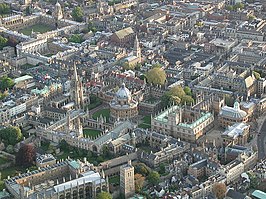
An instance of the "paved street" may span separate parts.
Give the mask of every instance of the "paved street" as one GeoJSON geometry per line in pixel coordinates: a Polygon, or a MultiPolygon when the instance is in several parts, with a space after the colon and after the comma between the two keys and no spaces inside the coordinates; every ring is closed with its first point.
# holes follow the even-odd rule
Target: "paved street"
{"type": "Polygon", "coordinates": [[[258,158],[260,159],[264,159],[266,156],[265,149],[266,151],[266,142],[265,144],[266,140],[266,121],[265,119],[262,125],[259,133],[261,134],[259,135],[258,136],[257,142],[258,146],[257,144],[258,148],[258,158]]]}

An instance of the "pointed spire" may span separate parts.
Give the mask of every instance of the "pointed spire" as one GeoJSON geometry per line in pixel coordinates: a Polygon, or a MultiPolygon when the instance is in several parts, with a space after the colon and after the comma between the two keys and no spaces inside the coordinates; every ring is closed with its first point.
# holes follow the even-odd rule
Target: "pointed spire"
{"type": "Polygon", "coordinates": [[[73,70],[74,74],[74,79],[77,83],[78,80],[78,78],[77,71],[76,62],[74,62],[74,72],[73,70]]]}

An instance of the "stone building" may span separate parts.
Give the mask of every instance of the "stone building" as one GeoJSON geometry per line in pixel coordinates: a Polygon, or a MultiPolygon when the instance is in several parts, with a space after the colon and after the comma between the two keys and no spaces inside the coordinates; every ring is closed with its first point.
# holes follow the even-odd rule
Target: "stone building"
{"type": "Polygon", "coordinates": [[[113,121],[122,120],[126,120],[135,118],[138,114],[138,102],[133,99],[132,98],[131,93],[126,87],[124,83],[123,83],[121,87],[117,92],[116,95],[109,105],[110,105],[110,119],[113,121]]]}
{"type": "Polygon", "coordinates": [[[231,126],[228,126],[228,127],[224,133],[222,134],[223,144],[224,146],[233,145],[239,145],[244,146],[247,142],[248,139],[250,126],[244,123],[237,123],[231,126]]]}
{"type": "Polygon", "coordinates": [[[103,191],[108,191],[109,189],[108,178],[105,177],[104,173],[101,174],[93,170],[93,165],[89,163],[85,160],[84,162],[71,160],[67,160],[43,168],[16,176],[5,180],[5,184],[7,189],[12,196],[16,199],[32,199],[39,198],[62,199],[71,198],[75,199],[82,198],[90,198],[95,199],[97,194],[103,191]]]}
{"type": "Polygon", "coordinates": [[[127,164],[120,167],[120,185],[121,193],[126,197],[124,198],[129,198],[129,197],[134,195],[135,191],[134,171],[134,167],[132,165],[130,160],[127,164]]]}
{"type": "Polygon", "coordinates": [[[225,128],[228,126],[231,126],[235,124],[236,123],[242,123],[242,122],[246,123],[248,120],[248,116],[246,112],[240,109],[240,105],[237,101],[234,103],[234,107],[224,106],[221,110],[218,116],[218,119],[221,126],[225,128]]]}
{"type": "Polygon", "coordinates": [[[180,138],[182,140],[190,142],[196,142],[198,138],[199,138],[210,129],[213,125],[214,117],[211,113],[207,112],[195,111],[191,109],[185,108],[180,107],[175,105],[175,106],[170,107],[160,113],[151,119],[151,129],[160,132],[164,134],[170,135],[176,138],[180,138]]]}
{"type": "Polygon", "coordinates": [[[84,103],[83,88],[82,82],[80,78],[77,74],[77,70],[75,62],[74,65],[74,73],[72,78],[73,78],[70,85],[70,97],[71,101],[75,103],[75,107],[78,108],[82,108],[84,107],[84,103]]]}
{"type": "Polygon", "coordinates": [[[135,33],[134,35],[134,33],[133,29],[130,27],[123,29],[118,31],[114,33],[113,34],[111,37],[111,41],[121,46],[127,45],[128,44],[133,43],[135,33]]]}

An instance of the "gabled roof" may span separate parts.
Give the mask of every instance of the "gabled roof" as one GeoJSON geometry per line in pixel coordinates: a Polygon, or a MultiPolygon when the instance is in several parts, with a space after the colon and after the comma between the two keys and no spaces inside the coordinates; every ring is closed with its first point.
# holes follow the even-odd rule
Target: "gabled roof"
{"type": "Polygon", "coordinates": [[[122,39],[127,36],[131,34],[134,34],[134,32],[132,28],[130,27],[123,29],[118,31],[114,33],[119,39],[122,39]]]}

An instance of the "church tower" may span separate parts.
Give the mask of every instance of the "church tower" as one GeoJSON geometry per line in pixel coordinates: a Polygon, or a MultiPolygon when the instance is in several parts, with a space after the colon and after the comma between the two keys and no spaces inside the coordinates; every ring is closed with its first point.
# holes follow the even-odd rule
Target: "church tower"
{"type": "Polygon", "coordinates": [[[124,198],[128,198],[134,195],[135,193],[135,189],[134,172],[134,168],[131,163],[131,159],[130,161],[129,159],[128,164],[124,165],[123,164],[120,168],[120,185],[121,193],[126,197],[124,198]]]}
{"type": "Polygon", "coordinates": [[[140,60],[137,62],[141,62],[141,51],[138,38],[137,35],[136,35],[134,43],[133,55],[135,56],[140,60]]]}
{"type": "Polygon", "coordinates": [[[84,100],[83,93],[83,89],[82,82],[80,78],[79,76],[78,78],[76,64],[74,61],[74,68],[72,80],[70,86],[70,99],[75,103],[75,107],[78,109],[83,108],[84,100]]]}
{"type": "Polygon", "coordinates": [[[55,9],[53,15],[53,16],[57,21],[63,18],[63,13],[62,8],[59,2],[57,0],[57,3],[55,5],[55,9]]]}

